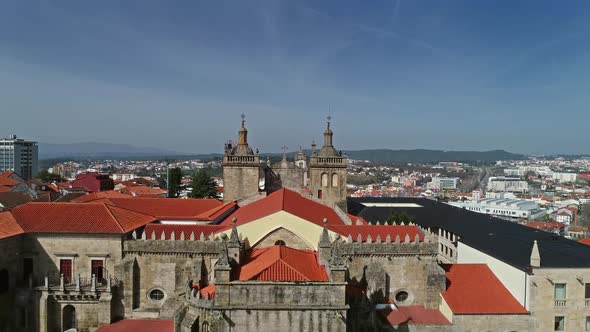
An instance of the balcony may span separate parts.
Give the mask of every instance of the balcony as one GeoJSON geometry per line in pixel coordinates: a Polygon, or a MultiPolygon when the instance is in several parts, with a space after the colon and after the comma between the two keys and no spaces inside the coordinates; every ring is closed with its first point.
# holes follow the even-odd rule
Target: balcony
{"type": "Polygon", "coordinates": [[[565,307],[566,305],[566,300],[564,299],[555,299],[554,302],[554,307],[565,307]]]}

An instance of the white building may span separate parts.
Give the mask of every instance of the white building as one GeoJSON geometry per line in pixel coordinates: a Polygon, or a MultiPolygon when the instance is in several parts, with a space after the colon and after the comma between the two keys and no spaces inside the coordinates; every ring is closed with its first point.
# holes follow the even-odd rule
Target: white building
{"type": "Polygon", "coordinates": [[[488,181],[487,190],[497,192],[511,192],[526,193],[528,190],[528,183],[518,178],[508,177],[490,177],[488,181]]]}
{"type": "Polygon", "coordinates": [[[514,219],[523,219],[534,220],[543,217],[546,213],[546,209],[541,209],[537,203],[531,201],[516,199],[487,198],[485,199],[474,200],[463,202],[451,202],[448,204],[466,209],[468,210],[480,213],[493,215],[499,217],[514,219]]]}
{"type": "Polygon", "coordinates": [[[0,139],[0,172],[9,171],[13,171],[26,180],[36,177],[38,170],[38,149],[37,142],[21,140],[14,135],[12,137],[0,139]]]}
{"type": "Polygon", "coordinates": [[[552,179],[561,183],[571,183],[576,182],[577,178],[577,174],[575,173],[562,173],[554,172],[552,176],[552,179]]]}
{"type": "Polygon", "coordinates": [[[427,189],[451,190],[456,190],[458,187],[460,180],[459,178],[455,177],[456,178],[437,177],[433,177],[431,182],[427,183],[427,189]]]}

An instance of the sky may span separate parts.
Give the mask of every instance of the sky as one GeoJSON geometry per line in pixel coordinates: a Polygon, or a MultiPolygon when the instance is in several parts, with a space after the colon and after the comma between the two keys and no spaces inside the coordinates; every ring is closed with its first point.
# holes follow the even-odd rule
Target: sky
{"type": "Polygon", "coordinates": [[[150,0],[52,1],[0,0],[0,137],[12,134],[46,143],[103,142],[152,147],[187,153],[223,152],[223,143],[235,138],[244,112],[251,146],[263,152],[279,152],[284,144],[293,151],[300,145],[307,149],[313,140],[320,144],[328,113],[332,116],[335,147],[344,150],[379,148],[402,149],[484,150],[499,149],[528,154],[559,153],[590,153],[590,0],[543,1],[337,0],[245,1],[223,0],[154,1],[150,0]]]}

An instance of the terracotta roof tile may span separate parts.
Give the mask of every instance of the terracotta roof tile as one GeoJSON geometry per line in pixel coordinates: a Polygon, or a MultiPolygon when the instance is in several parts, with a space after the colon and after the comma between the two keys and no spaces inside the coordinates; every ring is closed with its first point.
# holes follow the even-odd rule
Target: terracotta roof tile
{"type": "Polygon", "coordinates": [[[90,202],[93,201],[104,198],[128,198],[132,197],[128,194],[124,194],[120,192],[116,191],[103,191],[99,192],[91,193],[81,196],[80,196],[71,200],[71,202],[80,203],[90,202]]]}
{"type": "Polygon", "coordinates": [[[156,220],[153,217],[116,207],[109,206],[102,204],[45,203],[29,203],[15,208],[12,211],[13,216],[25,232],[42,233],[67,233],[88,234],[92,233],[99,234],[122,234],[156,220]]]}
{"type": "Polygon", "coordinates": [[[526,310],[503,285],[486,264],[451,264],[442,267],[446,270],[447,286],[447,290],[442,292],[441,294],[454,314],[528,314],[526,310]]]}
{"type": "Polygon", "coordinates": [[[232,219],[237,217],[237,226],[242,225],[261,218],[275,213],[282,210],[323,227],[323,219],[327,217],[329,225],[345,225],[342,220],[332,208],[304,197],[293,191],[284,188],[274,192],[268,196],[245,206],[241,207],[227,218],[222,223],[227,229],[232,226],[232,219]]]}
{"type": "Polygon", "coordinates": [[[590,238],[585,238],[578,241],[578,242],[586,245],[590,245],[590,238]]]}
{"type": "Polygon", "coordinates": [[[20,226],[16,221],[10,211],[0,212],[0,239],[2,239],[10,237],[24,233],[23,229],[20,226]]]}
{"type": "Polygon", "coordinates": [[[162,320],[140,319],[125,319],[115,323],[99,327],[95,332],[127,332],[131,331],[152,332],[174,332],[174,320],[162,320]]]}
{"type": "Polygon", "coordinates": [[[17,181],[7,177],[0,177],[0,186],[17,186],[21,183],[17,181]]]}
{"type": "Polygon", "coordinates": [[[318,264],[317,253],[313,251],[295,249],[284,246],[274,246],[261,249],[253,249],[248,252],[245,262],[239,270],[237,279],[242,280],[281,281],[330,281],[324,268],[318,264]]]}
{"type": "Polygon", "coordinates": [[[18,192],[0,192],[0,209],[2,206],[6,209],[11,209],[20,205],[25,204],[32,201],[32,197],[25,193],[20,191],[18,192]]]}
{"type": "Polygon", "coordinates": [[[437,309],[426,309],[425,307],[417,305],[411,306],[399,306],[394,309],[390,309],[380,310],[380,312],[387,320],[392,325],[401,325],[405,324],[412,325],[449,325],[451,324],[443,314],[437,309]]]}
{"type": "Polygon", "coordinates": [[[13,189],[6,186],[0,186],[0,192],[11,192],[12,190],[13,189]]]}
{"type": "Polygon", "coordinates": [[[108,198],[109,202],[113,205],[141,213],[150,215],[162,220],[193,220],[197,216],[205,212],[224,205],[221,201],[214,199],[186,199],[164,198],[108,198]]]}

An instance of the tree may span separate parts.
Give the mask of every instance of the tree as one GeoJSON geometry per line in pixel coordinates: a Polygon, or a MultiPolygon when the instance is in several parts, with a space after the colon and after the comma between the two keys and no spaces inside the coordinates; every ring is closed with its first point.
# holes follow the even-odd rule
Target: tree
{"type": "Polygon", "coordinates": [[[403,224],[407,224],[415,221],[413,217],[409,215],[405,212],[401,212],[399,213],[393,212],[390,216],[386,221],[387,224],[391,225],[405,223],[403,224]]]}
{"type": "Polygon", "coordinates": [[[47,169],[43,169],[38,173],[37,178],[43,182],[48,183],[65,181],[65,180],[61,175],[54,173],[49,173],[47,169]]]}
{"type": "Polygon", "coordinates": [[[173,168],[169,170],[169,178],[170,184],[169,182],[167,186],[168,192],[168,197],[173,197],[171,198],[177,197],[179,196],[181,189],[181,187],[182,173],[180,168],[173,168]]]}
{"type": "Polygon", "coordinates": [[[205,169],[200,169],[192,175],[191,190],[192,188],[191,197],[194,198],[218,198],[217,188],[217,184],[213,178],[209,174],[205,169]]]}

